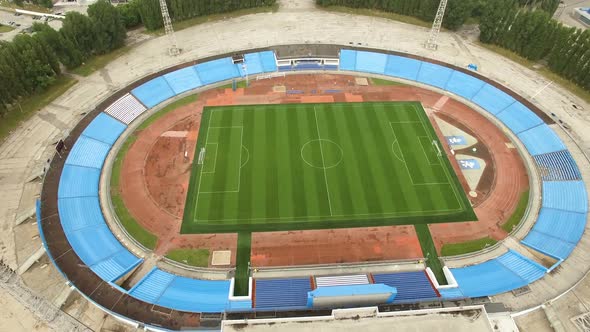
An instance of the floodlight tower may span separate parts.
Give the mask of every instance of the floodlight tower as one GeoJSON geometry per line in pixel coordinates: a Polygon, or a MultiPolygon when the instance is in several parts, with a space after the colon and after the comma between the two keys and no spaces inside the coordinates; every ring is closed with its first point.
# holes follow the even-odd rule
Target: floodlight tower
{"type": "Polygon", "coordinates": [[[438,48],[437,40],[439,35],[443,20],[444,15],[448,0],[441,0],[430,32],[429,38],[425,44],[426,49],[435,50],[438,48]]]}
{"type": "Polygon", "coordinates": [[[165,33],[169,40],[170,44],[169,50],[169,54],[173,56],[180,54],[180,50],[177,45],[177,42],[175,37],[174,32],[169,13],[167,6],[166,0],[159,0],[165,31],[165,33]]]}

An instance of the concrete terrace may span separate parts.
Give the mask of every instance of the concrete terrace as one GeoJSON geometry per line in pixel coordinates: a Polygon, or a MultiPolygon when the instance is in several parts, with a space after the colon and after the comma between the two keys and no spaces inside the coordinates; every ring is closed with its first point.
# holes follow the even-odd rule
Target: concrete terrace
{"type": "MultiPolygon", "coordinates": [[[[3,230],[0,234],[0,251],[3,262],[19,272],[26,285],[58,306],[65,304],[70,292],[61,275],[51,266],[44,266],[49,261],[43,256],[38,264],[28,258],[38,254],[41,243],[36,233],[36,227],[29,222],[34,210],[34,202],[40,191],[41,183],[38,178],[54,150],[53,143],[67,135],[69,131],[83,116],[111,94],[140,78],[168,67],[196,59],[239,50],[275,45],[309,43],[355,45],[403,52],[432,58],[463,67],[470,63],[477,63],[482,74],[503,84],[523,96],[548,113],[554,113],[571,128],[570,133],[582,150],[576,149],[575,145],[561,129],[554,128],[567,144],[579,165],[585,180],[589,180],[589,166],[582,153],[588,153],[590,148],[589,115],[590,105],[562,88],[552,84],[538,94],[550,82],[535,73],[476,45],[473,40],[465,39],[456,34],[442,33],[439,40],[440,46],[437,52],[428,51],[420,45],[427,39],[428,29],[379,18],[330,13],[315,9],[312,1],[291,1],[283,1],[280,12],[251,15],[199,25],[176,33],[177,40],[183,51],[179,57],[168,57],[166,50],[168,42],[165,37],[151,38],[89,77],[79,78],[79,83],[19,127],[0,147],[0,224],[3,230]]],[[[498,296],[493,300],[502,301],[515,310],[523,310],[540,304],[557,296],[571,287],[586,274],[590,266],[590,260],[583,255],[590,243],[589,235],[585,235],[569,259],[550,275],[530,286],[535,291],[515,299],[511,293],[498,296]]],[[[549,319],[562,324],[566,330],[575,329],[568,318],[588,311],[590,279],[586,278],[571,292],[544,308],[549,319]]],[[[66,304],[70,314],[93,328],[102,326],[99,310],[77,302],[66,304]]],[[[19,305],[14,301],[15,313],[26,309],[19,305]]],[[[515,240],[507,243],[507,247],[521,245],[515,240]]],[[[0,288],[1,295],[11,294],[4,288],[0,288]]],[[[525,315],[516,320],[527,323],[525,315]]],[[[15,325],[14,330],[25,330],[15,325]]]]}

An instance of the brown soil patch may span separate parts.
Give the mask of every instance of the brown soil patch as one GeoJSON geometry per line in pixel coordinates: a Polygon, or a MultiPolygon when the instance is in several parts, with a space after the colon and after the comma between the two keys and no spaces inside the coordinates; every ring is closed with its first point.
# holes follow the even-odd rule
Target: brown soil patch
{"type": "MultiPolygon", "coordinates": [[[[173,248],[207,248],[211,250],[232,250],[232,263],[235,262],[236,234],[178,235],[187,190],[201,112],[204,105],[264,104],[314,102],[404,101],[419,99],[428,110],[433,108],[443,95],[428,90],[409,86],[356,86],[354,77],[339,75],[317,75],[305,74],[251,82],[251,87],[234,91],[227,89],[210,90],[201,94],[198,102],[183,107],[164,116],[138,135],[137,141],[133,144],[124,160],[121,181],[121,191],[126,206],[142,226],[160,237],[155,253],[162,254],[173,248]],[[286,91],[301,90],[298,94],[273,91],[275,86],[285,86],[286,91]],[[184,137],[177,132],[188,132],[184,137]]],[[[479,197],[471,200],[480,221],[430,225],[431,232],[438,250],[445,243],[453,243],[490,236],[498,241],[508,235],[499,227],[514,211],[520,194],[529,187],[525,168],[516,150],[507,148],[505,143],[509,141],[504,134],[483,116],[458,101],[449,99],[441,108],[429,111],[429,117],[438,116],[479,139],[477,157],[486,160],[488,166],[477,189],[479,197]]],[[[285,232],[254,233],[252,241],[252,266],[277,266],[307,264],[321,264],[418,258],[423,257],[413,226],[392,226],[386,227],[285,232]]],[[[451,157],[452,163],[465,190],[470,191],[455,159],[451,157]]],[[[440,139],[445,140],[435,124],[440,139]]],[[[445,144],[447,155],[449,150],[445,144]]]]}

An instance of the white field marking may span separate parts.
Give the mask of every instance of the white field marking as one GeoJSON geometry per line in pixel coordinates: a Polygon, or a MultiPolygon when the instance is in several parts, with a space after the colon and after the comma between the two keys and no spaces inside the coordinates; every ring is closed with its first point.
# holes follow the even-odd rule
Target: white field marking
{"type": "MultiPolygon", "coordinates": [[[[455,197],[461,208],[461,211],[465,209],[463,202],[459,197],[457,191],[457,189],[448,170],[446,166],[442,165],[443,170],[450,184],[455,197]]],[[[423,119],[420,115],[421,112],[418,109],[414,104],[413,107],[415,111],[421,120],[422,125],[426,133],[430,140],[438,140],[437,136],[433,137],[432,136],[430,132],[426,127],[424,123],[423,119]]],[[[441,159],[444,158],[444,154],[442,152],[441,155],[436,157],[441,161],[442,164],[444,164],[441,159]]]]}
{"type": "Polygon", "coordinates": [[[247,155],[247,157],[246,161],[241,164],[240,168],[244,167],[248,162],[250,158],[250,154],[248,149],[243,145],[242,144],[242,148],[246,151],[247,155]]]}
{"type": "MultiPolygon", "coordinates": [[[[326,169],[324,166],[323,171],[324,175],[328,201],[329,205],[330,213],[331,217],[333,214],[331,202],[329,189],[327,177],[326,169]]],[[[315,105],[314,108],[314,115],[318,137],[319,138],[317,139],[321,141],[321,139],[318,120],[317,117],[317,113],[315,105]]],[[[323,152],[322,144],[320,142],[320,150],[322,158],[322,165],[325,166],[325,160],[323,152]]]]}
{"type": "Polygon", "coordinates": [[[246,220],[257,221],[280,220],[315,222],[326,220],[330,221],[335,219],[328,219],[331,217],[347,218],[362,217],[380,217],[384,219],[386,218],[408,216],[412,217],[417,216],[432,216],[445,215],[451,212],[460,212],[464,209],[438,209],[436,210],[419,210],[405,211],[393,213],[392,212],[376,213],[368,213],[352,214],[348,215],[344,214],[338,215],[311,216],[293,217],[273,217],[251,218],[241,218],[219,219],[200,219],[201,221],[212,222],[235,221],[246,220]],[[309,219],[311,218],[321,218],[319,219],[309,219]]]}
{"type": "MultiPolygon", "coordinates": [[[[400,146],[400,151],[402,155],[403,161],[403,163],[406,169],[412,183],[414,186],[414,180],[413,182],[412,174],[409,169],[406,162],[405,161],[405,156],[401,147],[401,143],[400,146]]],[[[396,141],[398,141],[396,134],[391,122],[389,122],[389,125],[392,132],[396,141]]]]}
{"type": "MultiPolygon", "coordinates": [[[[395,145],[398,141],[396,138],[392,144],[392,151],[395,157],[402,162],[406,163],[404,162],[406,161],[399,157],[395,150],[395,145]]],[[[401,151],[401,146],[400,148],[400,153],[401,151]]]]}
{"type": "MultiPolygon", "coordinates": [[[[214,160],[213,169],[212,171],[206,171],[208,172],[202,171],[202,173],[206,174],[215,173],[216,167],[217,154],[218,148],[218,143],[209,143],[205,146],[211,145],[212,147],[214,144],[215,148],[215,156],[213,160],[214,160]]],[[[202,167],[204,170],[204,160],[203,163],[202,167]]]]}
{"type": "Polygon", "coordinates": [[[305,143],[302,147],[300,153],[302,158],[305,163],[311,167],[319,169],[328,169],[336,167],[342,162],[343,158],[343,149],[338,144],[331,140],[327,139],[312,139],[305,143]],[[324,164],[324,167],[320,167],[313,165],[304,158],[303,152],[304,148],[309,144],[318,141],[319,141],[321,147],[321,141],[324,141],[332,143],[337,146],[340,150],[341,151],[341,155],[339,161],[335,164],[331,166],[327,167],[324,164]]]}
{"type": "Polygon", "coordinates": [[[441,166],[440,161],[437,156],[437,161],[436,163],[431,161],[425,148],[420,139],[421,138],[426,138],[430,140],[431,139],[427,136],[417,136],[421,147],[424,154],[430,165],[435,166],[441,166]]]}
{"type": "MultiPolygon", "coordinates": [[[[241,177],[242,158],[241,149],[244,146],[242,145],[243,139],[243,126],[234,126],[230,127],[212,127],[208,129],[233,129],[241,128],[240,154],[238,172],[238,188],[235,190],[225,190],[205,191],[201,191],[198,193],[202,194],[206,194],[227,193],[236,193],[240,191],[241,177]]],[[[213,173],[215,172],[201,172],[207,174],[213,173]]],[[[210,132],[209,130],[207,131],[207,139],[210,132]]],[[[217,143],[207,143],[210,144],[219,144],[217,143]]]]}
{"type": "MultiPolygon", "coordinates": [[[[197,190],[197,195],[193,212],[193,218],[196,222],[197,218],[197,210],[200,192],[201,183],[203,171],[203,166],[202,164],[200,170],[199,174],[199,178],[197,190]]],[[[211,124],[211,118],[212,120],[214,113],[217,109],[213,109],[209,117],[207,127],[207,133],[206,137],[205,146],[207,146],[209,137],[209,127],[211,124]]]]}
{"type": "Polygon", "coordinates": [[[388,121],[391,123],[421,123],[421,121],[388,121]]]}

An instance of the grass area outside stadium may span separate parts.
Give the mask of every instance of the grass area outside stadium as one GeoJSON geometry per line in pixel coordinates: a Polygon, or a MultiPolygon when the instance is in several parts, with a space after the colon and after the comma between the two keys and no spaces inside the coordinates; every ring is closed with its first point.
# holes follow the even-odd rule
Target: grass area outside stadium
{"type": "Polygon", "coordinates": [[[421,105],[417,102],[378,102],[374,103],[298,104],[209,107],[204,110],[191,177],[181,233],[209,233],[317,229],[466,221],[475,221],[476,217],[421,105]]]}

